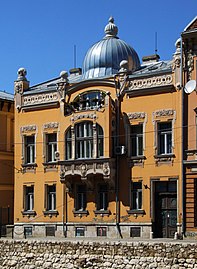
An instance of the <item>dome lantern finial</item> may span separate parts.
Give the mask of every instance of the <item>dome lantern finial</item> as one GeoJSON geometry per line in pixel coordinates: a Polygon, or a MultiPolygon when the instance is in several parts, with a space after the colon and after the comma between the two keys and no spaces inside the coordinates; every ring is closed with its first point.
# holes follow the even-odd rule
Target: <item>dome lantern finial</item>
{"type": "Polygon", "coordinates": [[[110,22],[113,23],[114,23],[114,19],[113,16],[110,16],[109,21],[108,19],[109,24],[110,22]]]}
{"type": "Polygon", "coordinates": [[[104,32],[105,30],[106,37],[116,37],[118,33],[118,28],[114,23],[114,19],[111,15],[108,21],[110,22],[106,25],[104,32]]]}

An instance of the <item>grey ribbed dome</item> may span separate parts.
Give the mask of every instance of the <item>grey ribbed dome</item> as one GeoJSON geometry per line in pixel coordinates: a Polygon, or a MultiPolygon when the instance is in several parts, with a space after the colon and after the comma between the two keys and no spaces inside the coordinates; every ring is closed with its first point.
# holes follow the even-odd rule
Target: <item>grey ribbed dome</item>
{"type": "Polygon", "coordinates": [[[100,41],[93,45],[88,51],[85,57],[83,64],[83,76],[85,79],[98,77],[109,76],[117,73],[120,69],[120,62],[123,60],[127,60],[129,69],[131,71],[137,70],[140,66],[139,58],[135,50],[125,42],[117,37],[118,29],[114,23],[114,19],[112,17],[109,20],[109,24],[105,28],[105,37],[100,41]]]}

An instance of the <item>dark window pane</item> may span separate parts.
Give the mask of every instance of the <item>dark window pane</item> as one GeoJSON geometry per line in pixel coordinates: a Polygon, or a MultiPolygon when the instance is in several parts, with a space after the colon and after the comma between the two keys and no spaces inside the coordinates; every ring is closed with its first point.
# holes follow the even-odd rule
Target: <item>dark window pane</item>
{"type": "Polygon", "coordinates": [[[134,156],[139,156],[143,155],[143,125],[141,124],[137,125],[131,125],[131,155],[134,156]]]}
{"type": "Polygon", "coordinates": [[[139,210],[142,209],[142,182],[134,182],[132,183],[131,198],[131,209],[139,210]]]}
{"type": "Polygon", "coordinates": [[[167,154],[172,153],[172,123],[170,122],[160,122],[162,123],[158,123],[158,154],[167,154]]]}
{"type": "Polygon", "coordinates": [[[86,186],[84,185],[78,185],[77,188],[76,204],[76,210],[80,210],[83,211],[86,209],[86,186]]]}
{"type": "Polygon", "coordinates": [[[105,227],[97,227],[97,236],[107,236],[107,228],[105,227]]]}
{"type": "Polygon", "coordinates": [[[75,234],[75,236],[84,236],[85,234],[85,228],[83,227],[76,227],[75,234]]]}

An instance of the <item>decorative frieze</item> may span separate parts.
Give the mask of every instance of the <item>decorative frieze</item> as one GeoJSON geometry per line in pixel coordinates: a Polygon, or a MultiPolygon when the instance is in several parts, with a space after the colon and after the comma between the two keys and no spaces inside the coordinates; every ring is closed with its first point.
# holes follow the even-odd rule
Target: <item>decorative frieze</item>
{"type": "Polygon", "coordinates": [[[171,74],[167,75],[160,76],[154,77],[156,76],[142,79],[138,79],[131,81],[130,82],[129,89],[131,90],[147,88],[159,87],[167,85],[171,85],[173,80],[171,74]]]}
{"type": "Polygon", "coordinates": [[[59,127],[59,123],[57,122],[48,122],[50,123],[46,123],[43,125],[43,129],[45,130],[52,129],[57,129],[59,127]]]}
{"type": "Polygon", "coordinates": [[[136,119],[134,120],[139,119],[145,119],[146,113],[144,112],[136,112],[132,113],[127,113],[127,115],[129,119],[130,120],[136,119]]]}
{"type": "Polygon", "coordinates": [[[84,114],[78,114],[72,115],[70,120],[72,121],[70,122],[74,122],[80,119],[91,119],[96,120],[97,119],[97,115],[94,113],[86,113],[84,114]]]}
{"type": "Polygon", "coordinates": [[[25,95],[23,105],[26,106],[32,105],[49,103],[53,102],[57,102],[58,100],[58,93],[56,92],[52,93],[47,93],[46,95],[46,93],[34,95],[26,96],[25,95]]]}
{"type": "Polygon", "coordinates": [[[158,110],[154,112],[153,111],[153,116],[154,118],[163,117],[173,117],[175,114],[175,110],[171,109],[161,109],[163,110],[158,110]]]}
{"type": "Polygon", "coordinates": [[[23,133],[36,132],[37,128],[37,126],[35,125],[29,125],[25,126],[23,126],[22,125],[21,130],[22,135],[23,133]]]}

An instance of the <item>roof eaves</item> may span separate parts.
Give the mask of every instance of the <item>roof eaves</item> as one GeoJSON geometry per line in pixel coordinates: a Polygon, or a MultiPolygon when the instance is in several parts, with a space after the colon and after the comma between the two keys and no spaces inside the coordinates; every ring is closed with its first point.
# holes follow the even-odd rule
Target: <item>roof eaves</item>
{"type": "Polygon", "coordinates": [[[195,17],[194,18],[184,29],[184,32],[186,32],[188,28],[192,25],[195,20],[197,20],[197,16],[195,17]]]}

